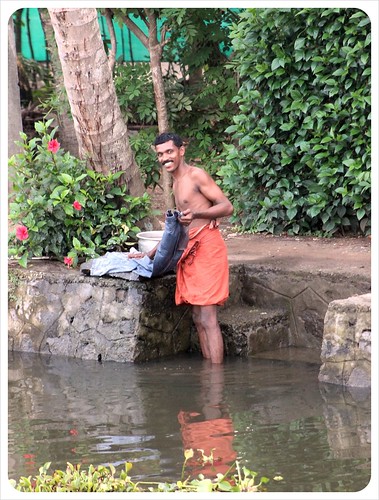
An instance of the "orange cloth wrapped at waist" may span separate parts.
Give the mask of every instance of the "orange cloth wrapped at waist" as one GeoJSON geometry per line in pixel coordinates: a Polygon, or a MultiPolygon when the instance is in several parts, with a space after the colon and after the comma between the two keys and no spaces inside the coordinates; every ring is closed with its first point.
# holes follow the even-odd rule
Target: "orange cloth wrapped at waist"
{"type": "Polygon", "coordinates": [[[227,248],[218,228],[211,225],[207,225],[201,228],[196,227],[189,230],[189,242],[180,259],[177,265],[176,276],[176,284],[175,301],[177,305],[184,303],[194,305],[221,305],[225,302],[229,295],[229,269],[227,255],[227,248]]]}

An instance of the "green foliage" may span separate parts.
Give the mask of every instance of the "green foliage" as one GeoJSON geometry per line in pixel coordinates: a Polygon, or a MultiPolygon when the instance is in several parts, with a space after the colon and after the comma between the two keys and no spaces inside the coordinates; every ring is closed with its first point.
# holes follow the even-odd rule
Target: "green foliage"
{"type": "MultiPolygon", "coordinates": [[[[236,13],[229,9],[168,9],[154,9],[160,21],[169,33],[163,51],[163,60],[168,63],[168,70],[164,74],[164,86],[170,127],[189,141],[186,156],[188,160],[197,162],[211,174],[216,175],[222,160],[220,154],[223,149],[223,142],[228,139],[224,131],[230,123],[230,116],[237,112],[238,107],[231,102],[237,91],[237,85],[234,70],[223,67],[230,49],[229,28],[232,20],[237,18],[236,13]]],[[[115,69],[115,86],[122,113],[129,123],[156,127],[157,116],[152,79],[149,64],[145,63],[117,65],[115,69]]],[[[142,158],[143,163],[138,163],[146,175],[145,180],[146,186],[155,185],[156,181],[151,174],[151,166],[149,158],[142,158]]],[[[123,14],[132,13],[143,18],[145,13],[139,9],[114,9],[115,17],[120,20],[119,11],[123,14]]],[[[131,140],[132,147],[142,145],[142,141],[146,144],[147,134],[140,133],[143,139],[131,140]]],[[[155,172],[159,171],[157,165],[155,172]]]]}
{"type": "Polygon", "coordinates": [[[15,231],[10,233],[9,242],[9,255],[20,259],[19,264],[26,268],[28,258],[46,256],[61,259],[65,257],[71,259],[65,263],[76,266],[79,257],[95,257],[107,250],[123,250],[135,240],[135,236],[140,230],[137,226],[137,222],[148,215],[149,199],[147,194],[140,198],[131,197],[126,192],[126,186],[118,183],[122,171],[106,175],[87,169],[84,162],[59,149],[59,143],[53,139],[56,129],[48,133],[52,120],[35,123],[37,136],[29,141],[24,133],[20,134],[24,141],[18,143],[22,148],[22,152],[13,156],[9,161],[10,171],[15,173],[12,178],[13,188],[11,195],[9,219],[13,223],[27,229],[28,234],[25,239],[17,239],[15,231]],[[48,149],[54,142],[58,149],[54,152],[48,149]]]}
{"type": "Polygon", "coordinates": [[[234,221],[245,230],[256,232],[303,234],[370,233],[370,155],[371,151],[370,106],[370,55],[371,39],[369,17],[359,9],[248,9],[232,30],[234,60],[231,65],[240,73],[241,87],[235,99],[240,111],[226,131],[231,134],[238,145],[226,145],[226,164],[220,170],[225,188],[229,193],[235,205],[234,221]]]}
{"type": "MultiPolygon", "coordinates": [[[[206,478],[201,474],[195,479],[182,479],[172,483],[138,481],[134,483],[128,473],[132,467],[132,463],[125,463],[124,469],[120,471],[119,477],[116,473],[116,469],[112,464],[108,467],[101,465],[97,467],[90,465],[87,471],[81,469],[80,464],[75,466],[68,462],[66,471],[55,470],[51,475],[47,473],[52,463],[48,462],[39,468],[39,474],[35,477],[21,477],[18,482],[10,480],[11,485],[18,491],[25,492],[204,492],[218,491],[223,492],[241,492],[266,491],[264,486],[270,480],[263,476],[258,484],[255,480],[257,473],[243,467],[242,474],[238,461],[235,465],[236,473],[232,474],[233,465],[226,474],[217,474],[215,479],[206,478]]],[[[186,450],[185,455],[187,460],[192,450],[186,450]]]]}
{"type": "MultiPolygon", "coordinates": [[[[188,83],[176,74],[173,67],[164,78],[165,92],[171,129],[177,132],[190,142],[186,154],[187,160],[198,162],[214,176],[220,167],[220,154],[223,148],[223,143],[227,138],[224,132],[225,128],[230,124],[231,102],[237,91],[236,80],[232,71],[221,66],[213,67],[205,66],[201,75],[194,83],[188,83]]],[[[124,64],[116,66],[115,86],[118,99],[123,116],[131,123],[136,123],[147,126],[136,134],[131,134],[130,144],[135,154],[137,162],[145,178],[145,185],[154,187],[159,183],[160,170],[151,146],[157,132],[154,94],[149,65],[142,63],[137,65],[124,64]]]]}
{"type": "Polygon", "coordinates": [[[131,64],[123,63],[121,64],[116,64],[115,69],[114,84],[120,107],[124,119],[129,123],[144,125],[148,125],[155,124],[157,117],[157,113],[154,98],[153,83],[149,63],[143,63],[131,64]]]}
{"type": "Polygon", "coordinates": [[[26,108],[30,103],[45,100],[52,90],[52,75],[50,69],[45,65],[34,60],[23,57],[21,53],[17,53],[17,63],[19,80],[19,84],[21,92],[21,104],[26,108]]]}
{"type": "Polygon", "coordinates": [[[199,9],[187,8],[164,8],[160,14],[166,21],[170,34],[169,42],[164,46],[164,60],[169,62],[179,64],[181,75],[191,77],[193,72],[206,66],[221,66],[226,60],[227,56],[231,49],[231,41],[229,37],[229,29],[232,22],[238,18],[235,9],[215,8],[203,8],[199,9]]]}
{"type": "Polygon", "coordinates": [[[144,181],[146,187],[150,186],[154,189],[159,184],[161,172],[159,163],[157,161],[156,154],[152,146],[157,133],[157,127],[149,127],[139,131],[138,133],[129,135],[129,142],[134,153],[135,159],[141,171],[144,181]]]}
{"type": "Polygon", "coordinates": [[[197,162],[215,178],[223,160],[220,154],[223,150],[224,142],[230,140],[224,131],[230,123],[231,116],[237,112],[237,107],[231,102],[237,91],[237,83],[233,72],[221,66],[213,67],[206,65],[203,70],[200,78],[193,83],[184,85],[185,94],[190,99],[192,109],[189,113],[184,110],[176,115],[173,125],[173,129],[190,141],[185,155],[189,161],[197,162]]]}

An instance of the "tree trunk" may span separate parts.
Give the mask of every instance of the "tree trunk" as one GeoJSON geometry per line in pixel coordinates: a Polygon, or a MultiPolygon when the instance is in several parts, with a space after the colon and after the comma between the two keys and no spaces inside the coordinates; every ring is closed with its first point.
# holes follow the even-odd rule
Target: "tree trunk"
{"type": "MultiPolygon", "coordinates": [[[[8,24],[8,158],[16,154],[21,152],[21,148],[15,144],[15,141],[21,141],[20,134],[23,130],[21,114],[20,89],[19,86],[17,66],[17,58],[15,38],[13,19],[11,15],[8,24]]],[[[9,167],[8,176],[8,191],[11,195],[13,190],[11,178],[14,174],[13,167],[9,167]]],[[[13,229],[12,224],[8,220],[8,232],[13,229]]]]}
{"type": "MultiPolygon", "coordinates": [[[[161,42],[158,40],[157,25],[157,14],[151,9],[138,9],[142,11],[138,14],[148,28],[148,37],[139,27],[127,14],[121,13],[117,10],[117,15],[129,29],[141,42],[149,50],[150,60],[150,67],[152,75],[157,115],[158,127],[159,133],[167,132],[169,128],[168,114],[161,65],[161,59],[163,46],[165,42],[163,35],[161,42]]],[[[172,191],[172,179],[170,174],[163,169],[161,174],[166,208],[174,207],[174,199],[172,191]]],[[[114,15],[116,9],[109,9],[114,15]]]]}
{"type": "Polygon", "coordinates": [[[69,115],[70,108],[64,84],[62,69],[60,62],[56,43],[50,17],[47,9],[41,8],[39,11],[46,42],[46,48],[49,54],[53,77],[55,91],[58,97],[59,103],[59,109],[54,110],[59,128],[59,142],[64,150],[77,157],[79,156],[79,151],[73,119],[69,115]]]}
{"type": "Polygon", "coordinates": [[[123,181],[127,183],[128,191],[132,196],[140,196],[144,191],[144,185],[133,155],[128,139],[127,128],[123,120],[118,103],[111,73],[101,37],[96,9],[55,8],[48,9],[52,22],[63,72],[64,82],[72,113],[79,146],[79,155],[87,159],[90,167],[99,172],[107,173],[123,170],[123,181]]]}
{"type": "Polygon", "coordinates": [[[15,143],[15,141],[21,141],[20,134],[23,130],[22,123],[21,114],[20,93],[18,81],[17,62],[13,17],[10,17],[8,25],[8,157],[20,152],[20,148],[15,143]]]}
{"type": "MultiPolygon", "coordinates": [[[[157,112],[158,129],[160,133],[169,132],[169,127],[168,113],[163,79],[161,64],[162,48],[158,40],[157,31],[157,17],[149,13],[149,27],[148,46],[150,57],[150,65],[152,76],[157,112]]],[[[164,168],[161,172],[165,203],[167,208],[174,208],[174,201],[172,191],[172,179],[170,174],[164,168]]],[[[144,9],[147,11],[150,9],[144,9]]]]}
{"type": "MultiPolygon", "coordinates": [[[[15,144],[15,141],[21,141],[20,134],[23,130],[21,112],[20,92],[17,67],[17,58],[15,38],[13,19],[11,15],[8,24],[8,158],[16,154],[21,152],[21,148],[15,144]]],[[[15,172],[9,166],[8,177],[8,191],[11,195],[13,189],[11,178],[15,172]]],[[[9,224],[7,229],[11,230],[11,225],[9,224]]]]}

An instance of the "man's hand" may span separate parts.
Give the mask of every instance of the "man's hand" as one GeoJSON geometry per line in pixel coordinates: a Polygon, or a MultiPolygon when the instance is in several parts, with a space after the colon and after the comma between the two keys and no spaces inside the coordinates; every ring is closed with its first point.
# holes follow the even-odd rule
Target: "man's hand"
{"type": "Polygon", "coordinates": [[[128,254],[128,258],[135,258],[137,259],[142,258],[146,256],[146,253],[142,252],[138,252],[134,253],[130,253],[128,254]]]}
{"type": "Polygon", "coordinates": [[[128,258],[134,258],[138,259],[143,258],[146,256],[148,256],[152,261],[153,257],[153,256],[150,255],[150,252],[144,253],[146,252],[138,252],[134,253],[130,253],[128,254],[128,258]]]}
{"type": "Polygon", "coordinates": [[[178,219],[181,224],[186,226],[190,225],[194,218],[194,215],[191,209],[187,209],[182,212],[178,219]]]}

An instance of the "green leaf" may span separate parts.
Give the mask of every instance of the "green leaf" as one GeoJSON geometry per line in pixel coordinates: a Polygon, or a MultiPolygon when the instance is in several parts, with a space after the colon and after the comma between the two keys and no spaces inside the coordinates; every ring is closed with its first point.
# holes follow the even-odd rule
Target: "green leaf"
{"type": "Polygon", "coordinates": [[[232,485],[227,481],[219,481],[221,482],[217,483],[218,490],[225,492],[229,492],[232,491],[232,485]]]}
{"type": "Polygon", "coordinates": [[[200,481],[199,482],[196,489],[197,492],[212,492],[213,488],[212,485],[212,481],[209,479],[204,479],[200,481]]]}
{"type": "Polygon", "coordinates": [[[45,132],[46,128],[45,124],[42,122],[36,122],[34,125],[35,131],[41,134],[43,134],[45,132]]]}
{"type": "Polygon", "coordinates": [[[308,215],[311,217],[315,217],[320,213],[321,209],[320,207],[316,206],[311,206],[307,211],[308,215]]]}
{"type": "Polygon", "coordinates": [[[62,200],[70,193],[70,190],[69,189],[66,189],[62,190],[60,197],[61,201],[62,200]]]}
{"type": "Polygon", "coordinates": [[[370,24],[370,19],[369,17],[365,17],[367,18],[359,22],[358,27],[360,28],[365,26],[369,24],[370,24]]]}
{"type": "Polygon", "coordinates": [[[74,215],[74,210],[72,206],[73,205],[69,205],[65,204],[63,208],[65,213],[67,213],[65,214],[71,217],[74,215]]]}
{"type": "Polygon", "coordinates": [[[282,67],[282,60],[278,58],[275,58],[272,62],[271,66],[271,70],[273,71],[280,67],[281,65],[282,67]]]}
{"type": "Polygon", "coordinates": [[[73,180],[73,179],[70,175],[66,173],[62,173],[58,178],[60,180],[65,184],[72,184],[73,180]]]}
{"type": "Polygon", "coordinates": [[[357,216],[358,220],[361,220],[366,214],[366,210],[362,208],[357,211],[357,216]]]}
{"type": "Polygon", "coordinates": [[[295,50],[299,50],[300,49],[304,46],[306,39],[304,38],[299,38],[295,41],[294,48],[295,50]]]}
{"type": "Polygon", "coordinates": [[[54,199],[59,200],[61,197],[61,192],[63,189],[63,187],[61,186],[56,186],[53,191],[50,195],[50,199],[54,199]]]}
{"type": "Polygon", "coordinates": [[[280,126],[280,130],[286,131],[290,131],[295,125],[295,123],[293,122],[291,123],[285,123],[280,126]]]}
{"type": "Polygon", "coordinates": [[[74,237],[72,241],[73,247],[74,245],[75,250],[80,250],[81,248],[81,244],[79,240],[75,237],[74,237]]]}
{"type": "Polygon", "coordinates": [[[293,208],[289,208],[287,211],[287,215],[289,220],[295,219],[293,218],[296,216],[297,212],[297,208],[295,207],[293,208]]]}
{"type": "Polygon", "coordinates": [[[339,76],[347,74],[347,69],[345,68],[339,68],[333,72],[332,75],[335,76],[339,76]]]}
{"type": "Polygon", "coordinates": [[[25,252],[18,261],[19,265],[24,268],[27,268],[28,254],[28,252],[25,252]]]}

